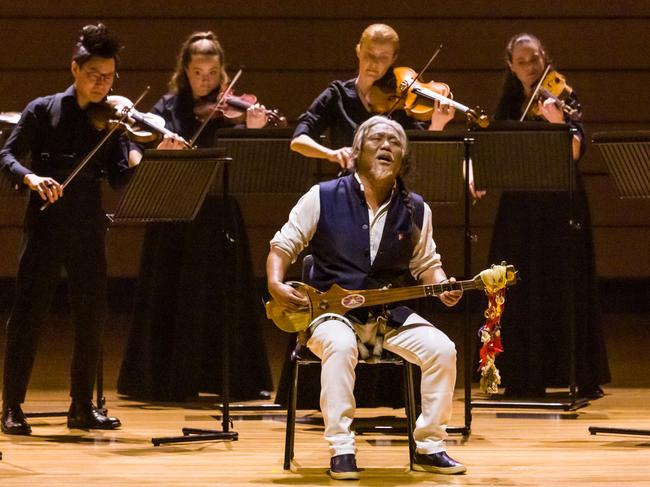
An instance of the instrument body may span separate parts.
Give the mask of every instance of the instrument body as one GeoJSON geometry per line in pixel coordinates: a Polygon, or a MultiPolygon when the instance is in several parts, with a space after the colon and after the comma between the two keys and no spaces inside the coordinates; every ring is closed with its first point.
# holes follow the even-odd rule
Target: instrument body
{"type": "Polygon", "coordinates": [[[286,282],[307,297],[309,302],[307,306],[297,310],[289,309],[272,300],[268,301],[265,305],[267,318],[271,319],[281,330],[292,333],[306,330],[314,319],[326,313],[332,313],[343,315],[352,309],[379,305],[419,298],[436,296],[446,291],[461,290],[477,290],[496,289],[515,284],[517,271],[513,266],[504,264],[483,271],[471,280],[439,284],[431,284],[392,288],[388,288],[361,290],[347,290],[335,284],[327,292],[322,292],[302,282],[292,281],[286,282]]]}
{"type": "Polygon", "coordinates": [[[410,67],[395,67],[392,71],[393,76],[384,77],[373,85],[369,94],[369,103],[372,111],[376,113],[388,114],[397,109],[402,109],[411,117],[419,121],[427,122],[431,120],[434,111],[439,103],[445,103],[466,114],[470,120],[482,127],[486,127],[490,124],[487,116],[468,107],[454,100],[450,88],[446,83],[432,81],[425,83],[418,80],[418,73],[410,67]]]}
{"type": "Polygon", "coordinates": [[[449,86],[445,83],[432,81],[425,83],[416,80],[417,74],[413,69],[406,67],[394,67],[392,71],[392,76],[385,77],[373,84],[369,93],[369,102],[371,109],[374,113],[389,113],[397,109],[404,109],[409,116],[420,121],[429,121],[431,117],[436,99],[434,93],[447,99],[451,94],[449,86]]]}
{"type": "Polygon", "coordinates": [[[452,94],[448,85],[444,83],[432,81],[424,83],[417,80],[417,74],[413,69],[405,67],[396,67],[394,72],[399,90],[405,94],[404,98],[404,109],[408,115],[420,121],[428,121],[430,120],[437,101],[441,101],[441,97],[446,101],[451,101],[452,94]]]}
{"type": "Polygon", "coordinates": [[[572,120],[577,120],[580,116],[580,107],[570,103],[570,96],[574,90],[566,83],[566,79],[563,75],[547,66],[545,72],[532,95],[527,110],[522,117],[526,117],[527,112],[539,117],[542,116],[540,111],[539,104],[534,102],[538,100],[543,101],[547,99],[552,99],[557,107],[561,110],[572,120]]]}
{"type": "MultiPolygon", "coordinates": [[[[222,118],[229,123],[234,125],[245,122],[247,109],[257,102],[257,96],[250,94],[244,94],[236,96],[232,94],[228,94],[220,100],[215,101],[207,99],[198,101],[194,107],[194,114],[202,122],[207,119],[222,118]]],[[[267,117],[267,122],[278,127],[287,127],[287,120],[278,110],[272,109],[265,109],[265,113],[267,117]]]]}
{"type": "Polygon", "coordinates": [[[163,118],[157,115],[150,113],[143,113],[138,111],[133,108],[133,104],[128,98],[117,95],[112,95],[107,97],[105,101],[101,103],[91,105],[88,110],[88,116],[93,126],[99,131],[115,128],[124,131],[130,139],[136,142],[145,144],[156,141],[165,131],[169,132],[165,127],[165,122],[163,118]],[[122,116],[127,113],[126,117],[122,116]]]}

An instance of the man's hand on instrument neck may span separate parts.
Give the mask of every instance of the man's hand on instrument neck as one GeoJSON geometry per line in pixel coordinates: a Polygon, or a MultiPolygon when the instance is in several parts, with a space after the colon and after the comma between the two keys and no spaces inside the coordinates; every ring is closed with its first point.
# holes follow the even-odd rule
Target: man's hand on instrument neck
{"type": "MultiPolygon", "coordinates": [[[[456,278],[447,278],[446,274],[440,266],[435,268],[430,268],[422,273],[419,278],[423,284],[443,284],[448,282],[451,283],[456,282],[456,278]]],[[[463,293],[462,290],[456,290],[452,291],[446,291],[437,296],[442,303],[449,307],[456,305],[461,298],[463,293]]]]}

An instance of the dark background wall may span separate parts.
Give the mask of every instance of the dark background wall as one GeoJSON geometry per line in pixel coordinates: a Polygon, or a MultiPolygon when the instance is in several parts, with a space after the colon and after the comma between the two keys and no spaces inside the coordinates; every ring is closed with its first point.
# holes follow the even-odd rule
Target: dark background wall
{"type": "MultiPolygon", "coordinates": [[[[193,30],[213,29],[221,37],[232,72],[240,65],[246,69],[236,91],[256,94],[267,106],[280,108],[293,122],[330,80],[353,77],[357,63],[353,49],[364,26],[374,22],[385,22],[395,27],[403,41],[399,64],[419,68],[440,42],[446,46],[424,78],[448,82],[458,101],[470,106],[479,105],[493,114],[503,73],[503,49],[507,40],[518,32],[529,31],[543,39],[557,66],[581,97],[587,134],[604,130],[650,129],[650,34],[650,2],[630,1],[568,1],[524,2],[515,0],[446,2],[402,1],[253,1],[221,2],[204,0],[194,1],[90,2],[33,0],[28,2],[4,1],[0,5],[0,111],[19,111],[34,97],[62,90],[70,83],[69,56],[79,28],[87,22],[103,21],[120,36],[125,46],[116,92],[134,98],[149,84],[152,92],[141,106],[151,106],[164,91],[181,41],[193,30]]],[[[618,200],[605,164],[593,146],[580,164],[590,198],[599,277],[608,278],[641,279],[650,277],[650,202],[618,200]]],[[[257,275],[261,276],[268,239],[285,218],[293,201],[285,199],[270,204],[261,198],[248,197],[241,200],[250,235],[257,275]]],[[[15,275],[24,201],[20,198],[0,196],[0,277],[11,278],[15,275]]],[[[434,206],[437,241],[450,272],[462,273],[462,208],[458,205],[434,206]]],[[[141,226],[115,226],[109,234],[110,275],[114,277],[137,277],[142,231],[141,226]]],[[[474,250],[476,269],[483,268],[499,194],[493,193],[473,208],[472,219],[479,238],[474,250]]],[[[114,206],[118,196],[107,195],[107,210],[114,206]]]]}

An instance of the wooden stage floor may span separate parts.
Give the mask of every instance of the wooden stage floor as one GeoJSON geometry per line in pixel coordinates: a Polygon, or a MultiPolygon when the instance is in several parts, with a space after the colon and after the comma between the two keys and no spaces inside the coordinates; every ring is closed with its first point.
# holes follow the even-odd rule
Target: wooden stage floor
{"type": "MultiPolygon", "coordinates": [[[[220,426],[213,418],[212,396],[193,404],[147,404],[124,400],[109,391],[108,406],[111,414],[120,417],[124,425],[121,430],[110,432],[89,432],[67,429],[64,417],[32,418],[33,434],[29,437],[0,436],[0,449],[4,457],[0,464],[0,484],[14,486],[137,485],[142,486],[319,485],[342,484],[327,477],[328,453],[322,434],[322,426],[308,422],[299,422],[296,438],[296,459],[292,473],[282,469],[285,416],[283,411],[271,413],[234,413],[234,429],[239,435],[239,441],[152,446],[151,437],[177,435],[181,426],[207,428],[220,426]]],[[[357,435],[358,465],[363,468],[362,479],[347,484],[378,486],[419,485],[544,486],[650,486],[650,436],[589,435],[588,426],[619,426],[650,429],[650,389],[606,388],[607,396],[572,414],[535,410],[501,410],[473,409],[472,435],[467,440],[451,435],[448,445],[449,454],[468,465],[467,475],[445,476],[408,471],[408,447],[404,436],[357,435]]],[[[63,411],[69,405],[65,389],[36,390],[31,389],[25,411],[63,411]]],[[[403,415],[402,410],[383,409],[359,410],[358,417],[403,415]]],[[[454,421],[462,424],[462,396],[458,395],[454,404],[454,421]]],[[[299,418],[320,416],[315,411],[299,411],[299,418]]]]}

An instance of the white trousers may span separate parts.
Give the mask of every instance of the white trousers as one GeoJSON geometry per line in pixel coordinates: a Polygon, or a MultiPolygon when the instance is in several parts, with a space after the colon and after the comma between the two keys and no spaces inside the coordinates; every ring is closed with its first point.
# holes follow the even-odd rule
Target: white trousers
{"type": "MultiPolygon", "coordinates": [[[[428,454],[445,451],[446,427],[451,418],[453,394],[456,377],[456,351],[454,343],[443,333],[414,312],[401,327],[386,334],[384,338],[384,348],[400,356],[421,368],[421,395],[422,413],[417,419],[414,434],[418,453],[428,454]]],[[[322,360],[320,405],[325,425],[325,435],[332,456],[355,453],[354,435],[350,429],[355,411],[355,399],[353,394],[358,353],[355,332],[341,320],[330,319],[316,327],[307,345],[322,360]]]]}

